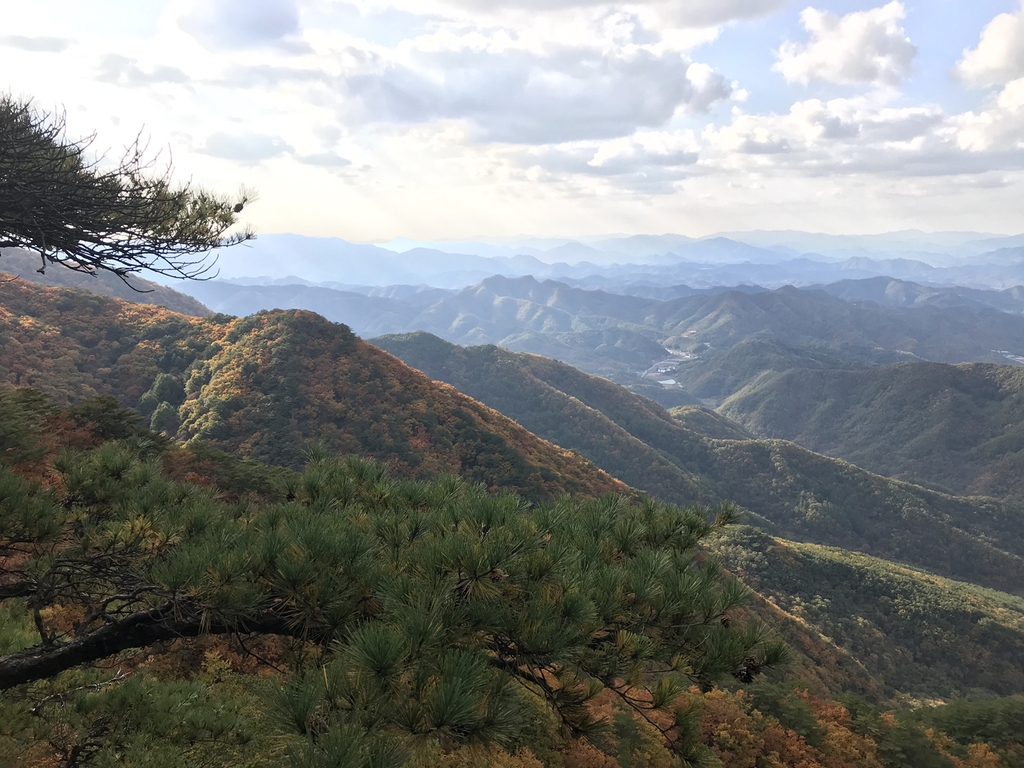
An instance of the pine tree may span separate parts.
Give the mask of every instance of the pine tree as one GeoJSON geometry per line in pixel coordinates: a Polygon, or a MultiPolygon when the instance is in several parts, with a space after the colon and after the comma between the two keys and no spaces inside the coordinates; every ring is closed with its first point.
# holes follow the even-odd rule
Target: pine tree
{"type": "Polygon", "coordinates": [[[707,689],[725,677],[746,681],[786,659],[786,650],[759,625],[730,620],[748,592],[700,552],[700,540],[732,519],[733,510],[682,509],[650,501],[634,506],[615,496],[532,508],[513,494],[494,495],[450,477],[422,483],[391,479],[381,465],[357,459],[338,460],[317,448],[291,491],[294,501],[273,506],[227,505],[210,491],[169,481],[145,441],[133,439],[57,458],[58,491],[30,486],[10,473],[0,478],[0,546],[8,554],[0,588],[22,600],[37,635],[33,645],[0,658],[0,688],[58,677],[77,666],[164,640],[220,634],[270,634],[294,638],[316,651],[273,696],[278,719],[292,735],[294,756],[302,765],[396,765],[407,746],[425,739],[443,745],[512,743],[523,728],[518,688],[547,703],[569,734],[593,735],[599,727],[587,702],[605,689],[661,733],[666,743],[685,755],[693,749],[693,713],[679,704],[691,683],[707,689]]]}
{"type": "Polygon", "coordinates": [[[160,175],[152,173],[153,160],[147,158],[144,145],[137,141],[114,168],[106,169],[87,156],[92,140],[74,141],[66,138],[64,116],[44,114],[28,103],[0,94],[0,247],[25,248],[39,253],[42,260],[41,273],[52,263],[82,272],[109,271],[124,279],[142,270],[178,277],[199,277],[210,268],[203,255],[210,250],[243,242],[254,236],[250,230],[227,235],[251,195],[244,193],[232,201],[198,188],[171,185],[170,169],[160,175]]]}

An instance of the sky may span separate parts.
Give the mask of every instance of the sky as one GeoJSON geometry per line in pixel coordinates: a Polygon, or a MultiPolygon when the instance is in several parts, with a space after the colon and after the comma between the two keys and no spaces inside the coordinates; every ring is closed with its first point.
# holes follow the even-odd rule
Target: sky
{"type": "Polygon", "coordinates": [[[708,234],[718,231],[783,229],[856,234],[917,228],[1014,234],[1024,231],[1024,0],[819,0],[640,0],[630,3],[566,0],[0,0],[0,88],[45,110],[65,111],[71,137],[96,135],[93,146],[113,159],[141,132],[158,164],[172,163],[175,178],[228,194],[245,185],[259,195],[243,216],[259,233],[285,232],[374,243],[400,237],[423,240],[651,233],[708,234]]]}

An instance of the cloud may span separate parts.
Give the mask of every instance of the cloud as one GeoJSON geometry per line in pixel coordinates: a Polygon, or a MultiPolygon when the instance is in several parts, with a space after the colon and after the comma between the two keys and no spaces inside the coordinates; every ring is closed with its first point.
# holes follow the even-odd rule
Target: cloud
{"type": "MultiPolygon", "coordinates": [[[[687,27],[700,27],[713,26],[736,20],[753,18],[769,14],[789,4],[789,0],[639,0],[629,4],[635,7],[643,7],[654,11],[664,20],[687,27]]],[[[515,10],[537,12],[555,12],[570,9],[598,9],[617,10],[623,4],[604,0],[504,0],[500,4],[490,0],[446,0],[445,5],[474,12],[487,12],[515,10]]]]}
{"type": "Polygon", "coordinates": [[[415,51],[408,62],[383,64],[377,71],[353,75],[344,81],[345,94],[358,106],[358,120],[414,124],[446,119],[465,120],[473,126],[480,140],[525,144],[548,144],[579,140],[612,138],[630,135],[639,127],[660,127],[679,112],[703,112],[716,102],[732,96],[732,85],[708,66],[694,63],[678,52],[656,53],[643,49],[605,51],[594,48],[559,46],[541,53],[517,49],[493,51],[481,49],[415,51]]]}
{"type": "Polygon", "coordinates": [[[1016,105],[1017,144],[1012,143],[1013,122],[1008,118],[1001,124],[990,115],[947,116],[937,107],[894,108],[873,97],[823,101],[815,99],[795,103],[786,115],[749,115],[737,112],[731,124],[719,128],[710,125],[704,132],[701,164],[704,169],[792,173],[803,176],[873,175],[900,178],[965,175],[1007,171],[1024,167],[1024,155],[1019,138],[1024,116],[1024,79],[1019,92],[1004,99],[1005,116],[1016,105]],[[996,131],[1002,142],[992,140],[986,131],[996,131]]]}
{"type": "Polygon", "coordinates": [[[31,52],[54,53],[62,52],[73,44],[72,40],[65,38],[40,36],[34,37],[16,35],[5,35],[0,37],[0,45],[12,47],[31,52]]]}
{"type": "Polygon", "coordinates": [[[179,68],[162,65],[157,65],[148,73],[138,66],[137,61],[117,54],[108,54],[101,57],[95,78],[102,82],[128,87],[142,87],[160,83],[187,84],[191,78],[179,68]]]}
{"type": "Polygon", "coordinates": [[[686,2],[668,2],[661,12],[663,16],[685,26],[713,26],[736,20],[747,19],[768,15],[788,5],[791,0],[690,0],[686,2]]]}
{"type": "Polygon", "coordinates": [[[900,22],[906,16],[902,2],[894,1],[884,6],[839,17],[829,12],[807,7],[801,14],[801,24],[810,37],[806,44],[785,42],[778,52],[778,62],[772,67],[788,81],[808,84],[813,78],[840,84],[867,84],[895,86],[910,75],[917,50],[906,35],[900,22]]]}
{"type": "Polygon", "coordinates": [[[525,167],[538,166],[552,172],[571,173],[605,177],[636,174],[650,168],[680,168],[693,165],[699,158],[698,147],[692,133],[643,132],[632,136],[605,142],[572,143],[565,145],[552,145],[528,150],[518,155],[518,162],[525,167]]]}
{"type": "Polygon", "coordinates": [[[324,151],[305,155],[294,152],[293,156],[296,161],[303,164],[324,168],[334,168],[332,169],[344,168],[352,165],[351,161],[343,157],[332,151],[324,151]]]}
{"type": "Polygon", "coordinates": [[[310,48],[298,38],[300,30],[300,16],[295,0],[196,0],[190,9],[179,20],[179,26],[209,50],[236,50],[271,46],[293,52],[307,52],[310,48]]]}
{"type": "Polygon", "coordinates": [[[306,84],[331,81],[336,79],[325,72],[314,68],[308,68],[260,64],[262,65],[230,66],[219,76],[211,80],[212,84],[233,89],[245,89],[258,88],[273,90],[281,86],[291,84],[306,84]]]}
{"type": "Polygon", "coordinates": [[[298,163],[331,171],[339,171],[352,166],[351,161],[332,150],[327,150],[305,154],[298,151],[281,136],[255,133],[241,134],[231,134],[218,132],[210,135],[196,151],[216,158],[238,162],[244,165],[256,165],[266,160],[288,155],[298,163]]]}
{"type": "Polygon", "coordinates": [[[592,173],[603,175],[631,174],[651,167],[664,168],[680,168],[695,164],[699,158],[699,146],[691,131],[677,133],[659,132],[643,132],[630,137],[602,143],[587,164],[592,173]]]}
{"type": "Polygon", "coordinates": [[[1001,84],[1024,76],[1024,3],[1022,9],[1014,13],[1004,13],[997,16],[986,26],[981,35],[978,46],[974,49],[965,51],[955,70],[959,77],[972,85],[985,86],[1001,84]]]}
{"type": "Polygon", "coordinates": [[[279,136],[255,134],[232,135],[224,133],[214,133],[207,138],[205,144],[196,151],[218,158],[235,161],[245,164],[252,165],[293,151],[291,146],[279,136]]]}
{"type": "Polygon", "coordinates": [[[995,98],[988,108],[977,114],[969,112],[957,117],[955,122],[957,142],[962,149],[977,152],[1024,150],[1024,76],[1007,84],[995,98]]]}

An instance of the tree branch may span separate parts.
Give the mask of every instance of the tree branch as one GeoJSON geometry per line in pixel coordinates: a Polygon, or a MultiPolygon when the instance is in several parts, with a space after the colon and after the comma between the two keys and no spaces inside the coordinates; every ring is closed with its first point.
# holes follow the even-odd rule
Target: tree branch
{"type": "Polygon", "coordinates": [[[207,624],[199,611],[181,611],[181,606],[169,603],[151,609],[134,613],[122,619],[103,626],[87,635],[62,644],[40,645],[0,658],[0,690],[50,677],[74,667],[107,658],[127,649],[144,647],[163,641],[207,635],[231,634],[239,631],[288,636],[321,643],[327,639],[326,632],[311,632],[276,614],[268,613],[243,621],[231,622],[215,619],[207,624]]]}

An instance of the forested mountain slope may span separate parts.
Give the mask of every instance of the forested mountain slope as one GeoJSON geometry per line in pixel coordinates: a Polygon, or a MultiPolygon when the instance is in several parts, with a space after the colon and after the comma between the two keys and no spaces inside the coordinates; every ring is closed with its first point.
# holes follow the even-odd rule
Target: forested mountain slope
{"type": "Polygon", "coordinates": [[[767,373],[727,400],[721,407],[722,413],[743,424],[758,436],[787,439],[821,453],[841,457],[876,472],[945,489],[953,493],[978,494],[1024,500],[1024,367],[1005,365],[948,365],[921,362],[900,364],[873,370],[795,370],[767,373]]]}
{"type": "Polygon", "coordinates": [[[887,307],[871,303],[850,303],[821,291],[803,290],[788,286],[777,290],[758,293],[725,292],[711,296],[696,296],[665,303],[657,309],[662,341],[670,346],[699,342],[723,349],[753,336],[768,335],[790,346],[824,345],[834,347],[858,347],[910,353],[925,359],[946,362],[996,362],[1000,359],[992,350],[1016,348],[1024,343],[1024,317],[989,309],[923,307],[914,309],[887,307]]]}
{"type": "Polygon", "coordinates": [[[131,277],[130,286],[110,272],[82,273],[51,264],[44,274],[39,272],[41,262],[38,256],[19,249],[0,249],[0,282],[6,279],[3,273],[31,282],[46,285],[81,289],[133,302],[158,306],[186,315],[203,316],[211,314],[211,310],[189,295],[138,277],[131,277]]]}
{"type": "Polygon", "coordinates": [[[776,621],[796,648],[808,643],[799,637],[799,627],[829,638],[876,681],[884,681],[883,697],[899,694],[922,699],[973,696],[990,692],[1006,695],[1024,692],[1024,599],[947,579],[865,555],[835,548],[780,539],[744,526],[721,536],[712,548],[721,555],[726,566],[792,619],[793,625],[776,621]]]}
{"type": "Polygon", "coordinates": [[[918,307],[922,306],[988,308],[1018,313],[1024,310],[1024,285],[1001,290],[989,290],[947,285],[928,285],[887,277],[876,277],[862,280],[844,280],[816,287],[838,298],[846,300],[871,301],[883,305],[901,307],[918,307]]]}
{"type": "Polygon", "coordinates": [[[185,439],[200,438],[243,457],[290,466],[300,465],[306,441],[318,438],[340,453],[358,453],[390,462],[396,472],[414,478],[449,472],[489,486],[516,489],[533,498],[550,498],[566,492],[596,495],[609,491],[625,492],[627,488],[582,458],[545,442],[500,414],[449,387],[435,383],[381,351],[359,340],[347,328],[305,311],[266,312],[242,320],[219,315],[201,319],[77,291],[42,287],[19,281],[0,286],[0,382],[40,388],[65,402],[98,393],[114,393],[128,406],[138,405],[160,427],[185,439]]]}
{"type": "MultiPolygon", "coordinates": [[[[356,291],[305,285],[244,286],[220,283],[199,284],[191,290],[218,309],[240,315],[271,308],[307,308],[349,325],[362,336],[422,330],[462,345],[497,344],[508,349],[549,356],[638,389],[638,374],[669,355],[666,348],[696,354],[672,376],[684,387],[672,401],[651,390],[650,394],[671,405],[693,403],[683,390],[715,406],[764,370],[784,370],[800,361],[804,367],[858,367],[884,365],[911,358],[949,362],[999,362],[1006,359],[994,349],[1024,355],[1024,316],[999,311],[983,300],[955,303],[927,302],[887,307],[870,301],[846,301],[823,290],[800,289],[789,286],[775,290],[725,289],[701,293],[688,290],[666,300],[572,287],[559,281],[496,275],[459,290],[356,291]]],[[[838,290],[844,295],[875,290],[856,283],[838,290]]]]}
{"type": "Polygon", "coordinates": [[[551,360],[490,346],[462,348],[423,333],[372,340],[434,378],[447,382],[566,449],[575,449],[617,478],[674,503],[731,499],[751,512],[759,523],[778,535],[858,550],[1011,592],[1024,592],[1024,513],[991,499],[950,496],[886,478],[783,441],[709,439],[685,426],[656,404],[606,380],[551,360]]]}
{"type": "MultiPolygon", "coordinates": [[[[691,763],[730,766],[995,768],[1020,766],[1024,697],[990,698],[994,691],[1013,690],[1019,679],[1001,657],[984,667],[989,652],[1014,661],[1013,599],[992,594],[970,611],[977,628],[932,621],[965,614],[957,600],[936,603],[912,580],[891,603],[865,612],[864,630],[883,626],[893,637],[877,644],[878,653],[898,661],[915,652],[934,669],[915,681],[922,664],[903,671],[915,690],[949,691],[942,647],[925,647],[960,632],[968,639],[962,675],[976,675],[984,701],[886,714],[850,691],[865,691],[877,702],[896,690],[867,674],[877,661],[837,647],[816,631],[822,599],[814,600],[816,626],[795,606],[791,616],[755,597],[759,612],[783,618],[798,650],[796,663],[770,681],[756,673],[781,661],[780,647],[744,610],[746,590],[690,551],[716,529],[701,510],[566,499],[547,509],[440,477],[429,483],[398,482],[371,461],[337,459],[317,448],[301,477],[222,456],[213,474],[205,457],[131,425],[137,417],[100,398],[61,413],[32,390],[0,391],[1,544],[23,554],[5,560],[0,586],[0,766],[46,768],[59,764],[202,766],[350,765],[353,752],[362,766],[552,768],[678,765],[681,754],[691,763]],[[55,544],[64,577],[37,579],[55,544]],[[234,504],[237,480],[266,489],[234,504]],[[626,684],[619,676],[625,666],[643,671],[626,684]],[[580,685],[580,668],[604,685],[580,685]]],[[[764,534],[736,532],[727,558],[746,537],[760,550],[764,534]]],[[[955,598],[972,596],[953,584],[955,598]]]]}
{"type": "Polygon", "coordinates": [[[822,347],[841,353],[848,348],[866,356],[879,349],[944,362],[999,361],[993,350],[1015,348],[1024,344],[1024,317],[986,308],[924,306],[919,308],[887,307],[867,302],[848,302],[822,291],[798,289],[790,286],[771,291],[751,292],[732,290],[662,301],[573,288],[551,280],[493,277],[434,303],[415,319],[416,327],[462,344],[503,343],[505,338],[520,333],[560,334],[615,329],[638,333],[666,347],[689,349],[704,345],[724,350],[752,337],[772,338],[789,347],[822,347]]]}
{"type": "Polygon", "coordinates": [[[909,353],[849,345],[832,346],[821,344],[798,346],[786,344],[771,336],[755,334],[728,348],[703,350],[696,359],[682,362],[671,376],[692,395],[709,405],[716,406],[767,371],[785,372],[794,369],[866,369],[919,358],[909,353]]]}

